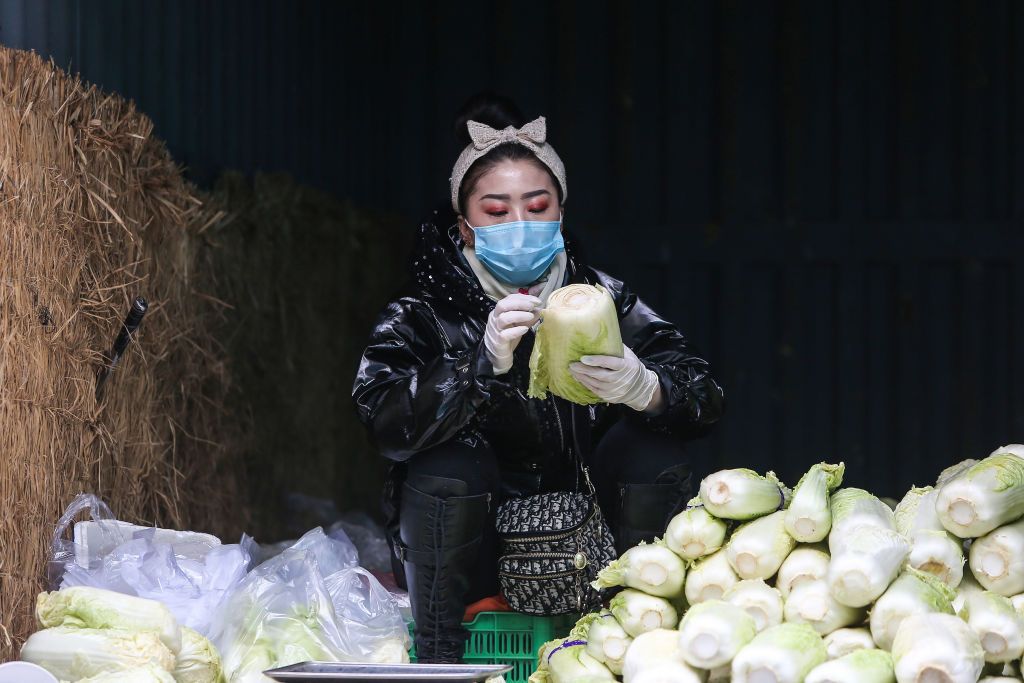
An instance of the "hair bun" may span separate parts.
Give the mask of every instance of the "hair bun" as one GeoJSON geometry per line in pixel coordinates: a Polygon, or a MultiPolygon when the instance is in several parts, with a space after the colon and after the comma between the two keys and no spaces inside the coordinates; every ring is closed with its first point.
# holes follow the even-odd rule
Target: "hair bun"
{"type": "Polygon", "coordinates": [[[455,137],[461,147],[469,145],[471,141],[467,128],[467,123],[472,120],[485,124],[497,130],[503,129],[509,126],[520,127],[526,123],[525,118],[521,111],[512,99],[492,92],[482,92],[474,95],[465,102],[457,114],[454,121],[454,131],[455,137]]]}

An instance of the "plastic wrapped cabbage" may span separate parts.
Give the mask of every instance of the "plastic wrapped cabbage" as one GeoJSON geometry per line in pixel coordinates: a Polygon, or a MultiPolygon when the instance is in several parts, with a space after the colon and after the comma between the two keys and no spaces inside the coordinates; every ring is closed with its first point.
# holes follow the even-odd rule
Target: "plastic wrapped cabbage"
{"type": "Polygon", "coordinates": [[[546,398],[548,392],[578,404],[587,405],[603,402],[599,398],[575,379],[569,371],[569,366],[585,355],[606,355],[622,357],[623,347],[616,309],[610,294],[601,285],[572,284],[554,291],[550,296],[538,330],[530,361],[531,374],[528,395],[533,398],[546,398]]]}
{"type": "Polygon", "coordinates": [[[213,640],[222,654],[225,674],[231,683],[248,683],[268,680],[261,671],[305,661],[408,663],[409,635],[398,606],[384,588],[365,570],[352,566],[346,547],[317,528],[305,535],[291,547],[254,569],[226,599],[213,626],[213,640]]]}
{"type": "Polygon", "coordinates": [[[173,673],[174,680],[178,683],[222,683],[226,680],[223,672],[222,661],[218,651],[206,637],[190,628],[182,627],[181,632],[181,649],[177,656],[173,673]]]}

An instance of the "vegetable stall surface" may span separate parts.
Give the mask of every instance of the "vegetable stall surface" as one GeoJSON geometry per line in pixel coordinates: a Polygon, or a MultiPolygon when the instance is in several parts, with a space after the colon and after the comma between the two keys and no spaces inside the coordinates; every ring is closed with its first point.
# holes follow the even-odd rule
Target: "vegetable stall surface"
{"type": "MultiPolygon", "coordinates": [[[[899,500],[888,502],[860,488],[838,488],[839,480],[826,481],[824,463],[811,468],[791,494],[775,477],[746,470],[722,470],[703,479],[699,496],[669,522],[664,540],[631,548],[606,575],[605,585],[628,586],[612,599],[609,610],[582,617],[572,634],[620,680],[773,683],[808,681],[812,683],[975,683],[984,672],[992,680],[1021,681],[1021,659],[1024,654],[1024,586],[1019,585],[1024,516],[991,515],[1001,521],[978,537],[965,539],[950,532],[942,518],[942,488],[974,494],[993,489],[983,475],[994,456],[1020,458],[1024,446],[1006,446],[982,461],[966,461],[944,470],[935,486],[915,487],[899,500]],[[805,532],[826,522],[822,510],[827,503],[829,532],[814,543],[796,541],[797,523],[805,532]],[[676,582],[666,575],[669,566],[676,566],[676,582]],[[789,514],[797,503],[804,507],[800,514],[789,514]],[[651,553],[651,568],[640,553],[651,553]],[[666,552],[675,553],[680,566],[666,552]]],[[[976,510],[987,510],[983,496],[976,495],[976,510]]],[[[551,682],[588,680],[552,677],[551,682]]]]}
{"type": "Polygon", "coordinates": [[[600,399],[571,375],[569,367],[586,355],[605,355],[621,357],[624,352],[615,305],[610,295],[603,287],[583,284],[573,284],[556,290],[549,296],[547,305],[542,314],[542,322],[538,328],[529,366],[531,371],[528,395],[533,398],[546,398],[548,392],[575,403],[585,405],[599,403],[600,399]]]}

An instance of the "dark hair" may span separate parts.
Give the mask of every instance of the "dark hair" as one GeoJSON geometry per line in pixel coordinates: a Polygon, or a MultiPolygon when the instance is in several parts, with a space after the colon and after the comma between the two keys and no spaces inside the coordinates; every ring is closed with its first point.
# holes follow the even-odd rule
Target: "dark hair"
{"type": "MultiPolygon", "coordinates": [[[[460,150],[472,142],[466,126],[469,121],[478,121],[498,130],[511,126],[518,128],[528,122],[521,111],[510,98],[490,92],[483,92],[470,97],[455,116],[454,131],[460,150]]],[[[562,193],[561,185],[547,166],[537,158],[531,150],[521,144],[507,143],[496,147],[474,162],[463,177],[459,191],[458,200],[460,212],[465,214],[465,201],[483,175],[500,162],[525,160],[533,162],[548,173],[556,188],[561,203],[562,193]]]]}

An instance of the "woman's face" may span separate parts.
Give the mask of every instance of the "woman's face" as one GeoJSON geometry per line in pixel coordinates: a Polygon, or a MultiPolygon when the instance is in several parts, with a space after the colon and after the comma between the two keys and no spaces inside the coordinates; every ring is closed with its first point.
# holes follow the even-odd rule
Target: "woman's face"
{"type": "Polygon", "coordinates": [[[465,214],[459,218],[460,232],[464,242],[471,247],[476,246],[473,231],[466,223],[476,228],[516,221],[558,221],[562,213],[552,175],[537,163],[527,160],[505,160],[498,163],[479,178],[473,191],[466,199],[465,214]]]}

